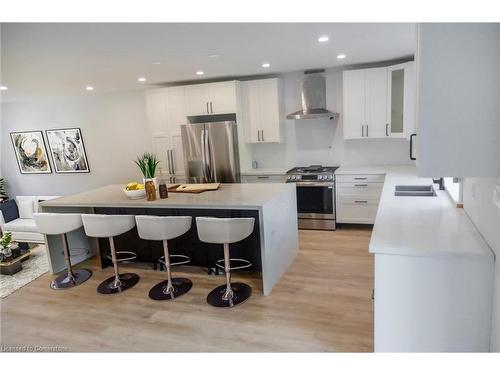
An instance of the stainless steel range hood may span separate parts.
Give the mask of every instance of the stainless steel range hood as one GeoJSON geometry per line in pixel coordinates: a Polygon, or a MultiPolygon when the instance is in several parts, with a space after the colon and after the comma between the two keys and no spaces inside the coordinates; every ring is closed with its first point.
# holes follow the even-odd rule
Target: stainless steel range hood
{"type": "Polygon", "coordinates": [[[339,114],[326,109],[326,88],[325,79],[323,75],[324,69],[319,70],[314,70],[304,71],[305,75],[302,82],[302,110],[287,115],[287,119],[326,119],[324,118],[333,119],[337,118],[339,114]]]}

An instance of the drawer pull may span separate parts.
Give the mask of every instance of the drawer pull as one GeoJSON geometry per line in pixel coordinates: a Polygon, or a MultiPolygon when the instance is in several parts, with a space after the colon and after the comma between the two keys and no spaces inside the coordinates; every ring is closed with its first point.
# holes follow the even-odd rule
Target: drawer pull
{"type": "Polygon", "coordinates": [[[259,176],[256,178],[261,179],[269,179],[269,176],[259,176]]]}
{"type": "Polygon", "coordinates": [[[365,203],[365,204],[369,202],[366,200],[356,200],[353,202],[358,203],[365,203]]]}
{"type": "Polygon", "coordinates": [[[368,184],[356,184],[353,186],[360,187],[368,187],[368,184]]]}
{"type": "Polygon", "coordinates": [[[367,177],[355,177],[354,180],[367,180],[367,177]]]}

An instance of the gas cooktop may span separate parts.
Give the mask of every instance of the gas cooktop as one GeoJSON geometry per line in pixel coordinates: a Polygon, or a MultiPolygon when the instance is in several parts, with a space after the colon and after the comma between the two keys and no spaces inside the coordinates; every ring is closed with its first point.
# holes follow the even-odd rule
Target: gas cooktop
{"type": "Polygon", "coordinates": [[[297,167],[293,168],[287,172],[287,182],[309,181],[332,182],[334,181],[334,173],[338,166],[330,166],[312,165],[308,167],[297,167]]]}
{"type": "Polygon", "coordinates": [[[327,173],[332,174],[336,171],[335,170],[339,168],[338,166],[328,166],[314,165],[310,165],[312,166],[304,167],[297,167],[290,169],[292,170],[287,171],[287,174],[316,174],[327,173]]]}

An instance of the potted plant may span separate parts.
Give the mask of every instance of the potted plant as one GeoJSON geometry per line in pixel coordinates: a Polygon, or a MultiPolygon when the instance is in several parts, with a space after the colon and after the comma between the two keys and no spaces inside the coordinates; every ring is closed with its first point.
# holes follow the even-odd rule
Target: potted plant
{"type": "Polygon", "coordinates": [[[156,155],[149,153],[145,153],[139,157],[133,162],[138,166],[140,170],[143,175],[143,182],[145,185],[147,181],[152,181],[155,187],[155,190],[158,190],[158,183],[156,175],[157,167],[160,162],[156,156],[156,155]]]}
{"type": "Polygon", "coordinates": [[[17,258],[13,257],[13,253],[12,249],[13,245],[11,232],[6,232],[0,239],[0,274],[12,275],[18,272],[23,268],[21,262],[22,258],[18,256],[17,258]]]}

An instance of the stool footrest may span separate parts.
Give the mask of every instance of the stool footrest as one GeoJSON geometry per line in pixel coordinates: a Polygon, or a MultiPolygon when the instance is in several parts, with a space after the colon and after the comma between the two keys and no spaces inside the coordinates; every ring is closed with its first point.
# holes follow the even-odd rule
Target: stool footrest
{"type": "MultiPolygon", "coordinates": [[[[251,262],[247,260],[239,258],[230,258],[230,262],[229,271],[244,269],[248,268],[252,266],[251,262]],[[232,263],[236,263],[234,267],[233,268],[232,263]]],[[[219,259],[221,260],[216,261],[216,266],[222,269],[225,269],[224,263],[224,259],[219,259]]]]}
{"type": "MultiPolygon", "coordinates": [[[[191,262],[191,258],[185,255],[173,254],[171,255],[170,256],[170,260],[171,260],[170,266],[174,266],[186,264],[190,262],[191,262]],[[184,260],[175,261],[171,261],[176,258],[178,259],[182,259],[184,260]]],[[[164,265],[166,265],[165,262],[165,256],[161,256],[159,259],[159,262],[164,265]]]]}
{"type": "MultiPolygon", "coordinates": [[[[137,259],[137,254],[133,252],[129,251],[116,251],[117,262],[131,261],[137,259]],[[128,255],[130,256],[120,258],[119,255],[128,255]]],[[[107,256],[107,257],[112,260],[112,256],[110,255],[107,256]]]]}

